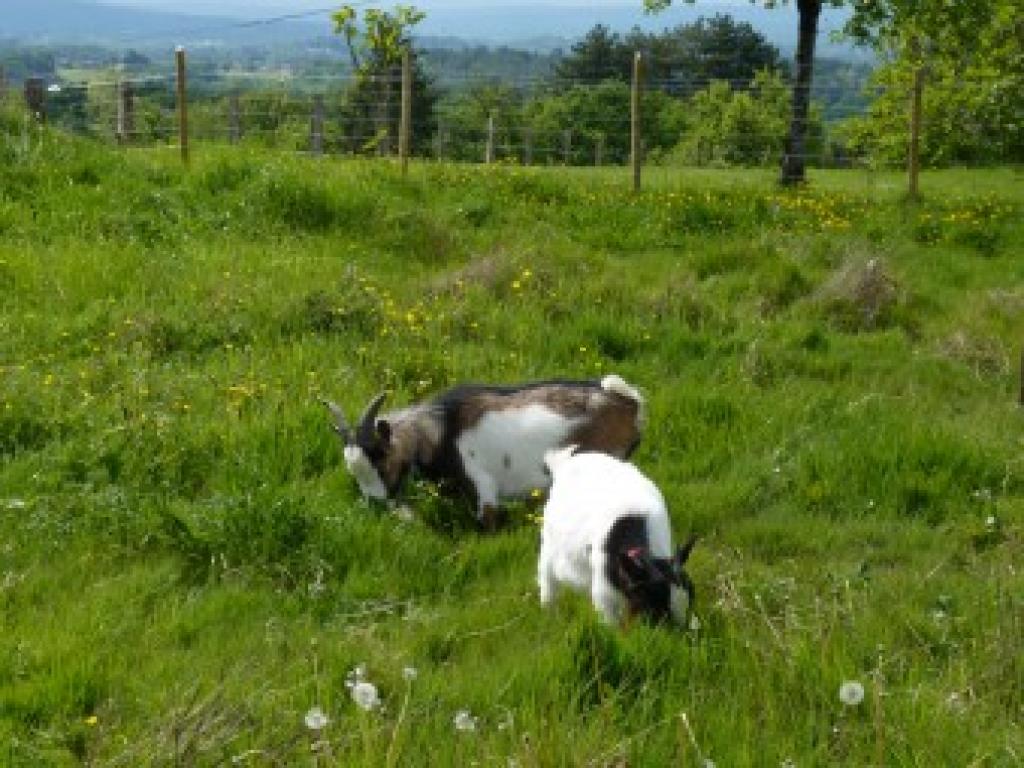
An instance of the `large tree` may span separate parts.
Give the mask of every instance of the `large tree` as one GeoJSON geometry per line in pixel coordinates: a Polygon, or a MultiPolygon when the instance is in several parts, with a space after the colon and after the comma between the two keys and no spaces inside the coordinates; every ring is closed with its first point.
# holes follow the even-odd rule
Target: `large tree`
{"type": "MultiPolygon", "coordinates": [[[[823,5],[841,6],[844,0],[794,0],[798,11],[798,39],[796,61],[796,74],[793,85],[792,112],[789,131],[782,158],[781,181],[782,185],[794,185],[805,181],[805,143],[810,101],[810,94],[813,72],[813,63],[819,18],[823,5]]],[[[650,11],[659,11],[671,5],[672,0],[643,0],[645,8],[650,11]]],[[[788,0],[751,0],[751,2],[760,2],[770,8],[784,3],[788,0]]],[[[691,3],[695,0],[684,0],[691,3]]]]}

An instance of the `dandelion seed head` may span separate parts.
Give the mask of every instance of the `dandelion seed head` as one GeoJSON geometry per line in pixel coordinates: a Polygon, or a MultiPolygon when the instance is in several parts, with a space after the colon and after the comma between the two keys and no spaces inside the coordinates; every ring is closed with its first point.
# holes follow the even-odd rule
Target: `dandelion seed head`
{"type": "Polygon", "coordinates": [[[307,728],[313,731],[319,731],[326,727],[330,721],[324,712],[318,707],[314,706],[305,714],[304,721],[307,728]]]}
{"type": "Polygon", "coordinates": [[[468,732],[475,731],[477,727],[477,718],[473,716],[468,710],[460,710],[454,715],[453,723],[456,730],[462,732],[468,732]]]}
{"type": "Polygon", "coordinates": [[[351,690],[351,696],[356,705],[365,711],[371,711],[380,707],[381,701],[376,686],[369,682],[364,680],[360,680],[354,684],[351,690]]]}
{"type": "Polygon", "coordinates": [[[418,676],[418,670],[411,666],[405,666],[402,672],[403,678],[407,681],[414,681],[418,676]]]}
{"type": "Polygon", "coordinates": [[[864,698],[864,686],[858,681],[846,681],[840,686],[839,693],[839,697],[842,703],[850,707],[854,707],[860,704],[864,698]]]}
{"type": "Polygon", "coordinates": [[[366,668],[365,664],[360,664],[348,672],[346,676],[345,684],[348,689],[353,689],[355,685],[362,681],[366,675],[366,668]]]}

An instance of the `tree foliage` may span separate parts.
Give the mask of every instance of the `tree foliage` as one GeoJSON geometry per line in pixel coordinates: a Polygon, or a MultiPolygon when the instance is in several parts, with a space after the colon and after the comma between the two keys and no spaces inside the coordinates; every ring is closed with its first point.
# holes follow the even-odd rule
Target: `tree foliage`
{"type": "Polygon", "coordinates": [[[850,144],[882,164],[897,165],[905,161],[908,149],[908,114],[909,94],[916,71],[921,68],[924,74],[923,125],[921,156],[924,163],[935,166],[964,163],[1024,162],[1024,20],[1014,0],[971,1],[953,6],[936,0],[908,2],[874,2],[866,4],[874,14],[862,17],[849,34],[876,47],[884,61],[873,79],[879,94],[865,116],[849,120],[845,127],[850,144]]]}
{"type": "Polygon", "coordinates": [[[712,80],[724,80],[746,84],[761,69],[776,69],[782,67],[779,51],[748,23],[738,22],[728,15],[717,15],[656,33],[645,33],[635,28],[624,36],[613,32],[603,25],[596,25],[557,66],[556,77],[560,84],[591,83],[607,79],[631,80],[634,53],[639,50],[645,54],[645,71],[647,81],[671,89],[684,90],[695,85],[702,86],[712,80]]]}
{"type": "MultiPolygon", "coordinates": [[[[374,151],[383,154],[389,153],[397,144],[401,103],[401,64],[404,50],[412,47],[411,32],[413,27],[425,18],[425,14],[414,7],[398,5],[393,12],[370,8],[363,11],[362,24],[354,7],[347,4],[333,14],[334,32],[344,36],[356,78],[342,106],[343,131],[348,150],[355,152],[374,151]]],[[[413,62],[413,145],[424,145],[433,134],[435,125],[434,110],[438,98],[431,81],[415,56],[413,62]]]]}
{"type": "MultiPolygon", "coordinates": [[[[715,81],[691,99],[686,110],[686,124],[682,139],[670,157],[671,161],[700,165],[710,164],[752,166],[769,165],[779,161],[787,128],[790,109],[790,90],[778,73],[765,70],[756,75],[749,88],[735,89],[725,81],[715,81]]],[[[821,155],[824,130],[819,109],[812,109],[807,132],[809,154],[816,157],[821,155]]]]}

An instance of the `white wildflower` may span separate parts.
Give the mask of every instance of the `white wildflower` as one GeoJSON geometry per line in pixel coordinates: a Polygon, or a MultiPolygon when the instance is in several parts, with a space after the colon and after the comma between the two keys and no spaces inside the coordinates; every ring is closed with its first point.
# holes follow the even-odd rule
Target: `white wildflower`
{"type": "Polygon", "coordinates": [[[455,714],[453,722],[455,730],[465,732],[475,731],[477,727],[477,718],[471,715],[468,710],[460,710],[455,714]]]}
{"type": "Polygon", "coordinates": [[[689,622],[689,629],[693,632],[699,631],[701,627],[701,623],[699,619],[696,614],[691,614],[689,622]]]}
{"type": "Polygon", "coordinates": [[[351,696],[356,705],[365,711],[371,711],[380,707],[381,701],[376,686],[371,683],[364,680],[360,680],[354,684],[351,690],[351,696]]]}
{"type": "Polygon", "coordinates": [[[997,527],[998,523],[997,518],[993,515],[989,515],[985,521],[985,526],[988,532],[993,532],[997,527]]]}
{"type": "Polygon", "coordinates": [[[957,692],[951,692],[946,701],[948,707],[956,713],[962,713],[966,708],[966,703],[961,695],[957,692]]]}
{"type": "Polygon", "coordinates": [[[864,700],[864,686],[858,681],[846,681],[840,686],[839,693],[839,697],[842,703],[848,706],[853,707],[858,705],[864,700]]]}
{"type": "Polygon", "coordinates": [[[514,725],[514,717],[512,712],[506,709],[505,713],[501,719],[497,724],[497,730],[502,731],[512,729],[514,725]]]}
{"type": "Polygon", "coordinates": [[[411,666],[406,666],[403,668],[402,675],[406,681],[411,682],[415,680],[418,676],[418,670],[411,666]]]}
{"type": "Polygon", "coordinates": [[[313,731],[319,731],[326,727],[330,721],[327,715],[318,707],[313,706],[305,715],[304,720],[306,727],[313,731]]]}
{"type": "Polygon", "coordinates": [[[350,691],[360,682],[364,680],[366,673],[366,668],[365,664],[359,664],[346,675],[345,685],[350,691]]]}

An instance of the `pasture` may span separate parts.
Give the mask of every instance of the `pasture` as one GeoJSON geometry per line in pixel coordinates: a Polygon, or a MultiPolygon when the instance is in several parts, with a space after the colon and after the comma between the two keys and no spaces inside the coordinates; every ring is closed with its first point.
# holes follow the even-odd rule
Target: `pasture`
{"type": "Polygon", "coordinates": [[[1018,405],[1024,304],[1024,177],[1009,169],[924,173],[921,203],[903,202],[900,175],[813,171],[808,189],[783,193],[768,172],[652,170],[641,195],[630,194],[626,171],[414,164],[407,180],[387,161],[319,159],[199,145],[186,172],[171,151],[123,151],[24,127],[6,115],[0,145],[0,765],[426,765],[1011,766],[1024,761],[1024,410],[1018,405]],[[637,625],[622,633],[602,627],[586,597],[565,596],[547,613],[536,596],[537,509],[513,504],[508,528],[491,536],[475,532],[470,511],[421,484],[407,491],[413,522],[360,500],[318,397],[332,397],[354,414],[381,388],[399,405],[461,381],[506,382],[619,373],[647,394],[651,421],[634,460],[664,489],[677,539],[700,534],[688,567],[696,586],[699,627],[683,633],[637,625]],[[360,665],[380,704],[364,711],[346,684],[360,665]],[[846,680],[863,685],[863,701],[847,705],[838,694],[846,680]]]}

